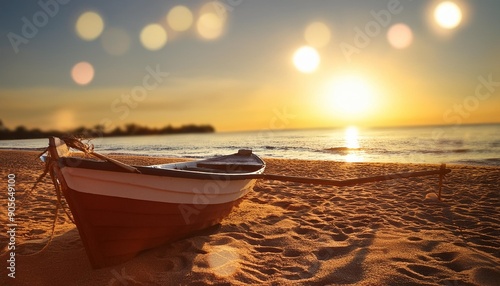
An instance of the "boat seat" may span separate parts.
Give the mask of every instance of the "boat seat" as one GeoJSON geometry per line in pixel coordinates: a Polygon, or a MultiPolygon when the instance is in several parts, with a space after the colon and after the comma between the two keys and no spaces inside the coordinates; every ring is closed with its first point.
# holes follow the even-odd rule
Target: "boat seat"
{"type": "Polygon", "coordinates": [[[234,173],[239,172],[247,172],[256,171],[263,167],[261,166],[263,165],[257,163],[253,164],[248,163],[244,164],[235,163],[223,162],[205,162],[201,163],[198,163],[197,166],[198,168],[202,168],[214,170],[220,170],[226,172],[234,173]]]}

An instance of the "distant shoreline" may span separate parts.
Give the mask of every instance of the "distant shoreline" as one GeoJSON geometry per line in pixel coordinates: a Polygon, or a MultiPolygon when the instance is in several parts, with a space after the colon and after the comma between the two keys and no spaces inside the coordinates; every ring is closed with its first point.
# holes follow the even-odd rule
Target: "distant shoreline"
{"type": "MultiPolygon", "coordinates": [[[[228,133],[224,132],[189,134],[175,134],[144,136],[129,136],[117,137],[87,136],[95,146],[95,150],[104,154],[123,154],[183,157],[195,159],[230,154],[239,149],[251,149],[262,157],[349,162],[391,162],[480,165],[500,167],[500,125],[490,126],[461,126],[459,130],[452,127],[442,128],[436,137],[434,127],[423,128],[360,130],[351,137],[342,129],[326,130],[252,132],[228,133]]],[[[38,148],[47,146],[47,137],[38,139],[14,140],[0,140],[0,148],[38,148]]]]}
{"type": "Polygon", "coordinates": [[[65,132],[50,130],[52,131],[43,131],[37,128],[29,130],[23,126],[19,126],[12,130],[5,127],[0,120],[0,140],[38,139],[46,138],[54,136],[57,137],[81,137],[85,138],[106,137],[121,137],[130,136],[153,135],[185,134],[194,133],[215,133],[215,128],[210,125],[201,125],[189,124],[176,127],[169,125],[162,128],[153,128],[142,126],[135,124],[128,124],[122,127],[117,127],[110,131],[106,131],[105,127],[101,125],[97,125],[92,128],[80,127],[70,131],[65,132]]]}

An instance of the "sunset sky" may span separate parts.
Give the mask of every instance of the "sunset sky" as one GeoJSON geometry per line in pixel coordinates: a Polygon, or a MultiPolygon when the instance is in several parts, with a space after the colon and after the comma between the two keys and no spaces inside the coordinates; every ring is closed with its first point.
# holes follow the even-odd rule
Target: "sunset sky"
{"type": "Polygon", "coordinates": [[[349,1],[251,0],[195,1],[113,1],[41,0],[37,1],[3,1],[0,5],[0,118],[6,126],[64,130],[77,127],[104,124],[111,128],[129,123],[158,127],[187,124],[211,124],[219,131],[358,126],[385,126],[500,122],[500,0],[467,1],[383,0],[349,1]]]}

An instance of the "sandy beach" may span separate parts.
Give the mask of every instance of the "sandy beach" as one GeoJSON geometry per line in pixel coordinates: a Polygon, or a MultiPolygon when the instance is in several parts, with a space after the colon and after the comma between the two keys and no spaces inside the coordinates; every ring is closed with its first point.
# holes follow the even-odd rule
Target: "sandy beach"
{"type": "MultiPolygon", "coordinates": [[[[55,234],[48,247],[38,254],[29,255],[43,248],[50,237],[56,200],[55,192],[48,178],[23,202],[23,196],[43,170],[43,163],[37,159],[37,152],[19,151],[0,151],[1,176],[0,210],[1,230],[0,285],[292,285],[500,285],[500,168],[451,165],[452,171],[446,178],[443,190],[443,201],[438,201],[428,194],[438,191],[438,176],[395,180],[349,187],[330,187],[271,181],[259,181],[243,202],[220,224],[199,235],[146,251],[130,261],[114,267],[93,270],[88,260],[77,230],[61,211],[55,230],[55,234]],[[15,175],[16,202],[15,217],[15,279],[8,276],[8,244],[10,237],[8,222],[8,174],[15,175]]],[[[352,163],[266,159],[267,166],[266,173],[313,177],[342,179],[391,173],[436,169],[436,165],[352,163]]],[[[172,162],[180,159],[112,156],[128,164],[145,165],[172,162]]]]}

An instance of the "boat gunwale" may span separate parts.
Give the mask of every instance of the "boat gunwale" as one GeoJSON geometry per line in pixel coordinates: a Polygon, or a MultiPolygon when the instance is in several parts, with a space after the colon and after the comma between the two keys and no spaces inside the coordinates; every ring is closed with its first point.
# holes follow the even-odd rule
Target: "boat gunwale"
{"type": "MultiPolygon", "coordinates": [[[[256,179],[260,178],[266,166],[265,162],[258,156],[254,154],[251,155],[261,164],[251,166],[258,169],[254,171],[244,172],[234,172],[242,167],[237,164],[228,164],[227,172],[209,172],[168,168],[158,168],[162,165],[144,166],[132,166],[139,170],[142,175],[156,176],[204,180],[241,180],[256,179]]],[[[74,157],[59,157],[58,162],[60,168],[68,167],[73,168],[89,169],[99,171],[108,172],[129,173],[128,171],[115,165],[112,163],[105,161],[98,161],[89,159],[74,157]]],[[[176,165],[203,162],[207,160],[200,160],[202,161],[183,162],[164,164],[165,166],[172,165],[176,165]]]]}

